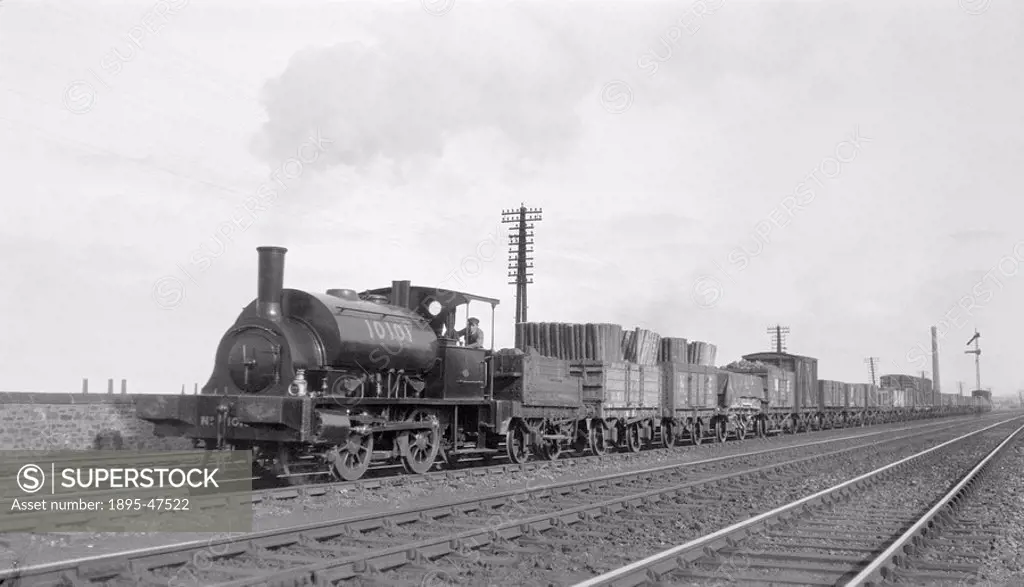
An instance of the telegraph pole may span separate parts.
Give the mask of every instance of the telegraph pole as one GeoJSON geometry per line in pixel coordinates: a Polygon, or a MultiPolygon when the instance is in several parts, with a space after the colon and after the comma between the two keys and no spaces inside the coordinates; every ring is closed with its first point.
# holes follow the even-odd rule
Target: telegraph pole
{"type": "Polygon", "coordinates": [[[772,338],[772,342],[776,353],[782,353],[786,350],[785,341],[785,336],[789,334],[789,329],[790,328],[778,325],[768,327],[767,332],[772,338]]]}
{"type": "MultiPolygon", "coordinates": [[[[515,319],[516,325],[527,321],[527,285],[533,283],[532,279],[533,275],[530,271],[533,267],[532,261],[534,228],[533,222],[541,221],[542,209],[527,209],[522,203],[519,209],[502,210],[502,222],[514,225],[509,227],[509,284],[516,286],[516,310],[515,319]]],[[[519,349],[521,343],[517,327],[516,346],[519,349]]]]}
{"type": "Polygon", "coordinates": [[[974,343],[974,349],[972,350],[965,351],[965,354],[975,354],[976,372],[976,390],[981,390],[980,369],[980,357],[981,353],[980,344],[980,334],[976,329],[973,337],[967,342],[967,347],[974,343]]]}
{"type": "Polygon", "coordinates": [[[877,365],[880,358],[874,357],[869,357],[864,360],[865,363],[869,365],[872,383],[873,386],[877,387],[877,379],[876,375],[877,365]]]}

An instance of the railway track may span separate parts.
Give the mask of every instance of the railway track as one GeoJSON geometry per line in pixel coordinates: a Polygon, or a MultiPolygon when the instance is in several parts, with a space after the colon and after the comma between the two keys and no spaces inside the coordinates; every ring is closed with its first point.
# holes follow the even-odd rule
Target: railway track
{"type": "Polygon", "coordinates": [[[931,543],[967,538],[989,542],[996,534],[982,527],[954,528],[948,537],[940,537],[944,527],[954,525],[956,513],[985,474],[1024,429],[1021,416],[1005,423],[948,441],[705,536],[580,583],[574,587],[731,584],[750,585],[970,585],[977,578],[978,566],[917,556],[931,543]]]}
{"type": "MultiPolygon", "coordinates": [[[[897,438],[877,439],[832,450],[823,450],[828,442],[814,442],[809,455],[780,458],[778,453],[798,447],[775,448],[753,454],[732,456],[517,490],[430,506],[406,508],[398,511],[248,534],[243,536],[167,546],[19,569],[25,585],[222,585],[320,585],[356,578],[388,584],[421,585],[424,577],[460,560],[482,568],[518,562],[521,556],[544,555],[553,547],[580,545],[563,529],[566,524],[583,522],[590,524],[616,516],[641,519],[652,514],[644,505],[655,504],[657,516],[668,517],[707,505],[702,497],[712,486],[735,492],[744,483],[772,477],[777,483],[800,475],[802,469],[878,451],[893,451],[901,440],[949,436],[951,428],[960,430],[973,424],[963,422],[940,429],[915,430],[897,438]],[[673,500],[681,495],[689,503],[673,504],[673,500]],[[764,456],[776,457],[775,462],[764,463],[764,456]]],[[[0,573],[0,578],[14,577],[14,573],[0,573]]]]}
{"type": "MultiPolygon", "coordinates": [[[[567,474],[594,466],[599,467],[620,464],[643,465],[686,454],[680,447],[647,450],[639,453],[620,453],[517,464],[504,464],[482,467],[438,470],[422,475],[405,475],[347,482],[337,482],[273,488],[254,491],[220,492],[207,498],[198,493],[189,505],[190,509],[206,511],[225,507],[226,503],[236,504],[249,502],[259,505],[285,505],[301,501],[306,506],[330,505],[338,496],[361,495],[368,491],[399,487],[427,488],[464,480],[476,480],[542,472],[546,474],[567,474]]],[[[968,417],[936,423],[918,424],[849,435],[849,429],[814,432],[821,439],[808,442],[801,436],[786,436],[787,443],[757,451],[752,454],[765,455],[781,451],[802,449],[824,443],[862,439],[902,433],[909,430],[924,430],[944,428],[959,421],[974,421],[968,417]]],[[[121,490],[76,493],[76,498],[101,501],[120,498],[140,499],[144,504],[148,499],[165,497],[166,490],[125,489],[121,490]]],[[[30,532],[39,525],[41,514],[37,512],[12,512],[0,518],[0,533],[30,532]]],[[[72,513],[62,512],[52,514],[67,532],[88,526],[98,517],[109,520],[109,514],[81,511],[72,513]]],[[[752,440],[747,442],[704,445],[699,449],[726,458],[751,454],[750,448],[763,443],[752,440]],[[737,451],[735,455],[727,454],[733,450],[737,451]]],[[[203,452],[185,454],[181,464],[200,465],[203,452]]],[[[125,511],[122,518],[153,516],[149,510],[125,511]]]]}

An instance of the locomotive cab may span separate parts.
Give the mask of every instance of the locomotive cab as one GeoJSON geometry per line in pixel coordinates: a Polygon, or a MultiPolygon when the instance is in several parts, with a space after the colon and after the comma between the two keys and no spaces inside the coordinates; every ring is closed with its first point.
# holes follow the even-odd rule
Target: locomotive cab
{"type": "Polygon", "coordinates": [[[408,281],[394,281],[391,288],[382,288],[363,292],[360,297],[375,297],[386,298],[391,305],[403,307],[420,315],[430,326],[438,337],[438,355],[436,367],[428,373],[423,397],[433,399],[474,399],[493,398],[493,368],[494,312],[499,300],[451,290],[410,286],[408,281]],[[488,304],[491,312],[490,348],[472,348],[461,345],[454,336],[458,324],[465,324],[471,315],[474,302],[488,304]]]}

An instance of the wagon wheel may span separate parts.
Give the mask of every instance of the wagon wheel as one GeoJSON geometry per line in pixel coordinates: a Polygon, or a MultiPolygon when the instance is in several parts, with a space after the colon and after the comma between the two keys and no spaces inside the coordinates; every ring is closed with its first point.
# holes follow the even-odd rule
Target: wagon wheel
{"type": "Polygon", "coordinates": [[[699,420],[694,422],[690,430],[690,438],[692,443],[696,446],[702,445],[703,439],[703,430],[699,420]]]}
{"type": "Polygon", "coordinates": [[[506,436],[506,451],[509,459],[512,463],[519,464],[525,463],[529,457],[526,434],[524,429],[521,425],[514,424],[509,427],[506,436]]]}
{"type": "Polygon", "coordinates": [[[639,424],[627,425],[625,433],[627,447],[630,452],[635,453],[641,451],[641,445],[640,428],[639,424]]]}
{"type": "Polygon", "coordinates": [[[587,451],[590,447],[590,433],[587,428],[583,423],[578,423],[574,428],[574,440],[572,444],[573,454],[578,457],[584,456],[587,451]]]}
{"type": "Polygon", "coordinates": [[[737,421],[736,431],[737,439],[741,441],[746,439],[746,431],[747,422],[741,419],[737,421]]]}
{"type": "MultiPolygon", "coordinates": [[[[435,462],[440,448],[440,431],[438,427],[429,429],[408,431],[400,434],[408,446],[406,453],[402,455],[403,466],[408,473],[424,474],[429,471],[435,462]]],[[[405,421],[423,422],[432,420],[436,421],[436,415],[424,410],[415,410],[405,421]]]]}
{"type": "Polygon", "coordinates": [[[589,437],[591,450],[594,454],[599,456],[605,454],[607,450],[606,441],[606,433],[604,421],[598,420],[592,423],[589,437]]]}
{"type": "Polygon", "coordinates": [[[559,440],[545,440],[540,444],[538,452],[540,457],[545,460],[554,461],[560,457],[562,449],[559,440]]]}
{"type": "Polygon", "coordinates": [[[328,476],[327,472],[317,458],[299,453],[294,447],[281,443],[278,448],[273,470],[275,476],[282,479],[287,483],[295,486],[321,482],[326,480],[328,476]]]}
{"type": "Polygon", "coordinates": [[[368,469],[372,459],[374,440],[373,434],[365,434],[350,433],[346,443],[335,447],[328,452],[326,456],[332,472],[336,477],[346,481],[355,481],[362,477],[368,469]]]}
{"type": "Polygon", "coordinates": [[[715,425],[715,433],[716,439],[719,443],[723,443],[727,441],[728,435],[728,422],[724,419],[719,419],[715,425]]]}
{"type": "Polygon", "coordinates": [[[661,435],[662,445],[666,448],[671,448],[675,445],[676,439],[676,435],[674,423],[671,421],[667,421],[663,423],[661,430],[661,435]]]}
{"type": "Polygon", "coordinates": [[[759,418],[756,423],[758,436],[762,438],[767,438],[768,434],[768,423],[766,418],[759,418]]]}
{"type": "MultiPolygon", "coordinates": [[[[558,459],[562,451],[562,441],[555,439],[541,439],[535,451],[541,459],[553,461],[558,459]]],[[[541,434],[545,434],[562,435],[563,431],[561,426],[545,424],[541,424],[540,430],[541,434]]]]}

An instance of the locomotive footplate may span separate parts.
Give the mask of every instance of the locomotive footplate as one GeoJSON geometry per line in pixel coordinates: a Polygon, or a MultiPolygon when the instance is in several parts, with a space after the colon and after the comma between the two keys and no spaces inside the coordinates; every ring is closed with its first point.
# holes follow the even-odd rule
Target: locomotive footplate
{"type": "MultiPolygon", "coordinates": [[[[140,396],[136,402],[136,415],[155,424],[155,434],[163,436],[184,436],[201,439],[222,437],[234,441],[270,441],[324,443],[346,438],[349,433],[386,433],[429,430],[438,426],[435,421],[398,420],[388,419],[372,413],[351,413],[359,409],[372,409],[377,406],[400,405],[423,407],[449,407],[453,402],[434,399],[411,399],[365,398],[357,402],[331,397],[301,397],[246,395],[178,395],[140,396]]],[[[489,406],[491,402],[467,400],[453,403],[474,407],[489,406]]]]}
{"type": "Polygon", "coordinates": [[[193,438],[214,438],[220,436],[234,440],[310,441],[313,435],[312,403],[310,398],[302,398],[275,396],[221,396],[212,395],[178,395],[140,396],[136,398],[136,415],[141,419],[154,423],[156,435],[183,435],[193,438]]]}

